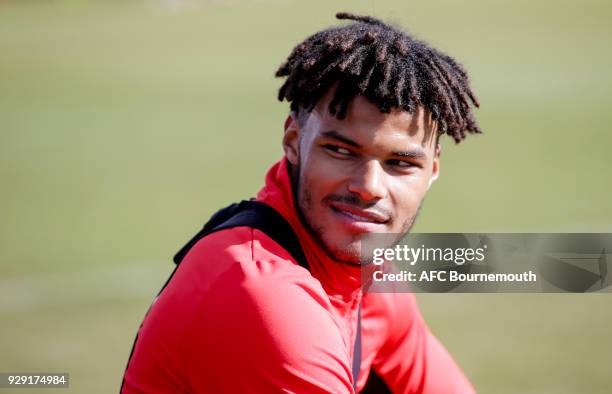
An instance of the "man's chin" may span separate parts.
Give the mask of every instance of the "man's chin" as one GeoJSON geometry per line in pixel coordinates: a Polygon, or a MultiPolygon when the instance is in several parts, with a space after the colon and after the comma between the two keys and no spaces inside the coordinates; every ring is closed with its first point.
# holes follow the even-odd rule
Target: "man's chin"
{"type": "Polygon", "coordinates": [[[361,252],[361,243],[359,240],[348,245],[330,245],[326,243],[326,251],[333,259],[338,261],[342,263],[353,265],[361,265],[363,264],[361,252]]]}

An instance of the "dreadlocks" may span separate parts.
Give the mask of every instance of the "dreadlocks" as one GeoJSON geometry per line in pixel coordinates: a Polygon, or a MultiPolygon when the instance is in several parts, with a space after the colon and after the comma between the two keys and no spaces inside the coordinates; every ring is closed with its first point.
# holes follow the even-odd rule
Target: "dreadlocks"
{"type": "Polygon", "coordinates": [[[292,111],[311,111],[323,95],[334,83],[338,84],[329,108],[330,113],[340,119],[344,118],[351,100],[357,95],[362,94],[383,113],[389,113],[392,108],[399,108],[413,114],[419,106],[428,110],[438,125],[438,135],[447,134],[458,143],[466,137],[466,133],[481,133],[471,108],[472,104],[479,108],[479,103],[471,89],[465,69],[452,58],[403,32],[375,18],[368,16],[359,16],[347,13],[337,13],[335,18],[355,21],[348,25],[326,29],[311,36],[295,47],[289,57],[276,72],[276,77],[287,77],[278,94],[278,99],[290,102],[292,111]]]}

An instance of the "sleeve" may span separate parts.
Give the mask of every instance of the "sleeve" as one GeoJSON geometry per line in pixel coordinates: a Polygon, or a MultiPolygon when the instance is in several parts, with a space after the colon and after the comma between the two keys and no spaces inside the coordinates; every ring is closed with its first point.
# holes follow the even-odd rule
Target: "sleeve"
{"type": "Polygon", "coordinates": [[[393,393],[428,394],[474,394],[475,390],[451,356],[431,332],[427,326],[418,308],[414,295],[407,293],[394,293],[387,307],[388,318],[392,317],[393,324],[389,325],[388,336],[373,361],[373,367],[393,393]]]}
{"type": "Polygon", "coordinates": [[[279,268],[269,262],[253,261],[239,269],[229,271],[224,274],[232,278],[220,278],[209,290],[199,309],[190,333],[190,349],[187,355],[188,379],[192,393],[353,393],[349,356],[338,326],[325,306],[326,300],[318,283],[305,275],[302,268],[293,264],[279,268]]]}

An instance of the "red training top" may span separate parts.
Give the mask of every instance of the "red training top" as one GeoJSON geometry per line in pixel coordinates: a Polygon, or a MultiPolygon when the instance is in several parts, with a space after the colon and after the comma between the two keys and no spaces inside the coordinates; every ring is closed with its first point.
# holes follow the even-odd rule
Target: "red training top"
{"type": "Polygon", "coordinates": [[[200,240],[185,257],[168,285],[150,308],[139,331],[137,343],[125,374],[122,393],[312,393],[354,393],[351,370],[354,342],[356,337],[358,304],[362,303],[362,358],[357,392],[365,386],[371,367],[375,369],[394,393],[450,394],[469,394],[475,391],[448,353],[429,331],[416,305],[414,295],[406,293],[362,293],[360,289],[360,268],[332,261],[303,225],[296,213],[289,178],[287,161],[285,157],[268,171],[265,185],[257,195],[257,199],[272,206],[290,223],[299,238],[310,267],[310,272],[302,267],[280,246],[261,231],[245,227],[239,227],[218,231],[200,240]]]}

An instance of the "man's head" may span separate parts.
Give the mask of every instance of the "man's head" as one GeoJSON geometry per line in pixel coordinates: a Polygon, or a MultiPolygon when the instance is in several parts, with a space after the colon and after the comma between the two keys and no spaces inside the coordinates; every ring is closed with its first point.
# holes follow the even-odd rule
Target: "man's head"
{"type": "Polygon", "coordinates": [[[306,224],[331,256],[340,261],[359,264],[361,239],[369,233],[392,233],[403,235],[410,229],[426,192],[438,176],[440,149],[437,138],[442,134],[449,134],[458,142],[465,138],[467,132],[480,133],[470,106],[478,104],[470,89],[466,72],[456,61],[408,35],[373,18],[338,13],[339,19],[354,19],[356,23],[319,32],[298,45],[275,75],[288,78],[279,91],[279,99],[291,102],[292,111],[285,124],[284,149],[291,166],[298,210],[306,224]]]}

